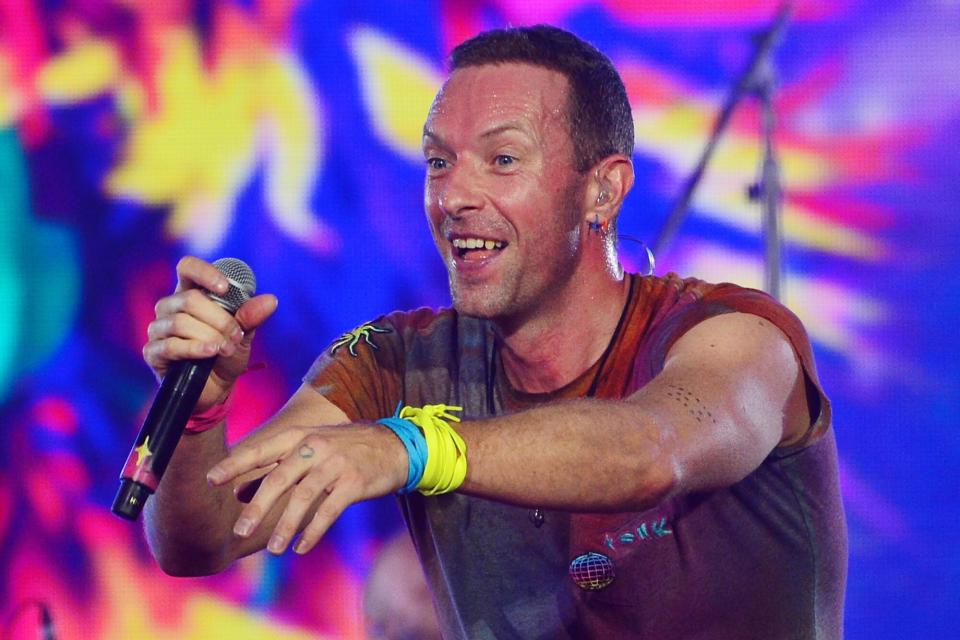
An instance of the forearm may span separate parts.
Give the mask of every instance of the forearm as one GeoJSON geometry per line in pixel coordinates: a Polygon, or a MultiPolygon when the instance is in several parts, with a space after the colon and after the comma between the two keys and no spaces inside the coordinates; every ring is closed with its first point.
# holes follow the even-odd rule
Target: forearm
{"type": "Polygon", "coordinates": [[[157,561],[166,572],[176,575],[205,575],[223,570],[232,558],[227,554],[232,537],[231,529],[241,506],[233,495],[231,487],[210,487],[206,480],[206,472],[227,454],[222,425],[205,432],[183,436],[166,470],[156,493],[147,503],[145,510],[145,526],[148,542],[157,561]]]}
{"type": "Polygon", "coordinates": [[[488,420],[465,422],[458,428],[468,444],[468,473],[461,490],[467,493],[520,505],[577,511],[623,511],[649,508],[671,494],[677,483],[673,458],[673,436],[670,426],[650,412],[622,401],[585,399],[546,405],[520,413],[488,420]]]}
{"type": "Polygon", "coordinates": [[[670,496],[731,486],[756,469],[779,443],[810,426],[804,379],[789,342],[776,328],[747,314],[729,314],[705,321],[685,334],[672,348],[659,375],[624,400],[585,399],[545,405],[513,415],[462,424],[459,429],[467,442],[468,473],[462,491],[520,505],[580,511],[635,511],[652,507],[670,496]]]}

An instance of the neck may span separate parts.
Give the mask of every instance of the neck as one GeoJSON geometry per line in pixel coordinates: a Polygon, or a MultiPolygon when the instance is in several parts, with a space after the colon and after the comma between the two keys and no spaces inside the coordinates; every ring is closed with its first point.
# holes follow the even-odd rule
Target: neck
{"type": "Polygon", "coordinates": [[[604,353],[617,327],[629,290],[628,281],[621,274],[605,269],[600,269],[592,273],[599,275],[588,278],[575,276],[562,290],[552,297],[548,305],[540,307],[529,317],[494,321],[501,341],[500,352],[505,372],[513,388],[530,393],[542,393],[556,390],[574,380],[593,365],[604,353]]]}

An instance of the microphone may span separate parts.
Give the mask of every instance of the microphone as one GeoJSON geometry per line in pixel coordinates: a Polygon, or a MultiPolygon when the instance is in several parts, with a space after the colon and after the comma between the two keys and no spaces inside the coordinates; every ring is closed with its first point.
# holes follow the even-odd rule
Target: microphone
{"type": "MultiPolygon", "coordinates": [[[[134,522],[139,516],[148,497],[155,492],[209,376],[217,356],[204,359],[175,361],[168,369],[134,444],[121,475],[121,484],[112,506],[112,513],[134,522]]],[[[222,258],[212,264],[228,278],[229,290],[222,297],[208,291],[207,296],[233,315],[255,293],[256,281],[253,272],[247,264],[236,258],[222,258]]]]}

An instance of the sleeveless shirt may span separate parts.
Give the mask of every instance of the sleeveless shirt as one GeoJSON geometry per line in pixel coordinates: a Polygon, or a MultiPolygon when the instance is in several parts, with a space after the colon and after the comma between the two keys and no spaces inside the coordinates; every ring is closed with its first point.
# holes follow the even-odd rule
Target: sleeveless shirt
{"type": "MultiPolygon", "coordinates": [[[[836,449],[829,402],[820,387],[810,344],[802,324],[790,311],[762,292],[729,284],[715,285],[670,274],[664,277],[631,276],[630,294],[606,353],[591,368],[565,387],[547,394],[526,394],[511,388],[499,361],[496,336],[489,321],[462,316],[452,309],[394,312],[345,334],[318,358],[304,379],[357,423],[391,415],[399,402],[415,406],[440,403],[463,406],[463,420],[497,416],[555,400],[588,396],[618,400],[631,394],[658,374],[673,343],[698,322],[719,314],[739,311],[763,317],[779,328],[792,344],[806,379],[811,426],[797,443],[776,449],[744,480],[719,490],[676,496],[644,512],[612,514],[546,512],[542,526],[534,526],[529,509],[455,493],[429,498],[416,493],[398,498],[431,589],[445,638],[515,638],[830,639],[842,637],[842,615],[846,568],[846,527],[839,492],[836,449]],[[584,592],[569,578],[570,561],[588,552],[603,554],[613,565],[616,579],[604,589],[584,592]]],[[[570,469],[571,474],[589,474],[591,469],[570,469]]]]}

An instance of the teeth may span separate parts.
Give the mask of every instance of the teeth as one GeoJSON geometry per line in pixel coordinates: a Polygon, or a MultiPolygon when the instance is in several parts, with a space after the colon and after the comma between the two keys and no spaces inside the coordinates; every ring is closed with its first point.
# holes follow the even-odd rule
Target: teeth
{"type": "Polygon", "coordinates": [[[489,250],[500,249],[504,246],[502,242],[488,239],[476,238],[456,238],[452,240],[453,246],[458,249],[484,249],[489,250]]]}

